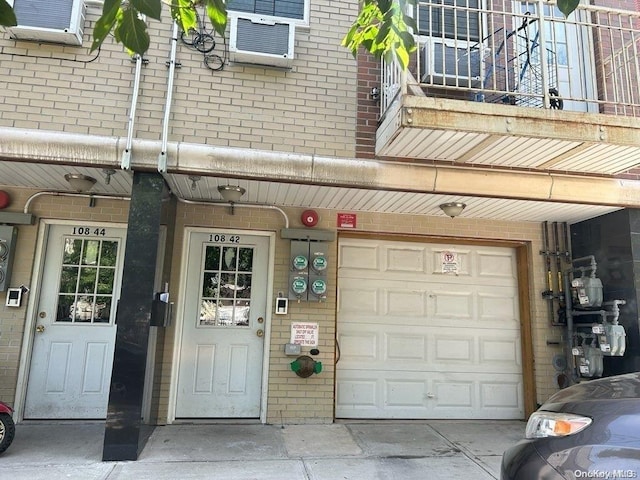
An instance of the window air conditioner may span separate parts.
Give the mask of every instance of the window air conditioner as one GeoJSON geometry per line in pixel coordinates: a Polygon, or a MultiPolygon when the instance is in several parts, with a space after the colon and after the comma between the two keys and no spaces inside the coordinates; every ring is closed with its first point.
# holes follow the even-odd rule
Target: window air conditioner
{"type": "Polygon", "coordinates": [[[458,86],[476,88],[482,87],[482,50],[480,45],[460,41],[437,38],[430,38],[424,44],[421,50],[421,82],[432,85],[451,86],[458,86]]]}
{"type": "Polygon", "coordinates": [[[294,43],[295,25],[285,19],[248,14],[241,14],[234,12],[230,17],[230,36],[229,55],[232,62],[253,64],[283,68],[291,68],[294,57],[294,43]]]}
{"type": "Polygon", "coordinates": [[[7,28],[12,38],[20,40],[28,40],[76,45],[82,45],[82,41],[86,7],[83,0],[8,0],[12,3],[19,26],[7,28]]]}

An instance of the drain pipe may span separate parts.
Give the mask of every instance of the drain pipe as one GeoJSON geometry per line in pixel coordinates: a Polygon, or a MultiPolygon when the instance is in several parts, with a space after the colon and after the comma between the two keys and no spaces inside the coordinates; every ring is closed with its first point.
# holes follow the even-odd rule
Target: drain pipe
{"type": "Polygon", "coordinates": [[[121,169],[129,171],[131,162],[131,154],[133,138],[135,119],[138,99],[142,65],[144,61],[141,55],[137,54],[135,60],[136,64],[134,78],[134,83],[130,110],[129,115],[127,138],[126,147],[122,155],[121,165],[121,169]]]}
{"type": "MultiPolygon", "coordinates": [[[[250,208],[263,209],[269,209],[274,210],[278,212],[284,217],[285,223],[285,228],[289,228],[289,219],[286,213],[280,208],[276,206],[270,205],[254,204],[250,204],[234,203],[233,206],[236,207],[250,208]]],[[[197,201],[184,199],[180,197],[176,196],[176,199],[180,202],[185,204],[196,205],[226,206],[230,206],[228,202],[216,201],[197,201]]]]}
{"type": "Polygon", "coordinates": [[[178,35],[178,24],[174,20],[173,25],[173,33],[172,31],[170,58],[167,64],[169,68],[167,90],[162,132],[161,147],[161,151],[158,157],[158,172],[163,174],[167,172],[167,152],[168,138],[169,120],[172,101],[175,71],[176,66],[181,66],[176,64],[176,55],[178,35]]]}

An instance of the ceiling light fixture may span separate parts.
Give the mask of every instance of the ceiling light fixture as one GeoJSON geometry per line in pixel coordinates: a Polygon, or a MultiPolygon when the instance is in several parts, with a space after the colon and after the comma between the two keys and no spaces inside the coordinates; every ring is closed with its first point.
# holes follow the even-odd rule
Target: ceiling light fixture
{"type": "Polygon", "coordinates": [[[84,193],[89,191],[96,184],[96,179],[92,177],[86,175],[74,173],[64,175],[66,180],[76,192],[80,193],[84,193]]]}
{"type": "Polygon", "coordinates": [[[245,189],[239,186],[226,185],[222,185],[217,187],[220,194],[224,200],[230,203],[235,203],[239,201],[246,191],[245,189]]]}
{"type": "Polygon", "coordinates": [[[197,182],[199,182],[200,181],[202,177],[198,175],[192,175],[187,178],[192,182],[191,185],[191,190],[194,191],[196,190],[197,186],[197,182]]]}
{"type": "Polygon", "coordinates": [[[223,199],[231,204],[231,214],[234,215],[234,204],[239,201],[246,191],[245,189],[239,186],[225,185],[218,186],[218,190],[223,199]]]}
{"type": "Polygon", "coordinates": [[[105,184],[108,185],[109,185],[111,180],[111,176],[115,174],[117,172],[113,169],[103,169],[102,171],[105,176],[105,184]]]}
{"type": "Polygon", "coordinates": [[[438,206],[446,215],[452,218],[456,217],[461,214],[464,209],[466,208],[466,204],[459,202],[450,202],[448,203],[444,203],[438,206]]]}

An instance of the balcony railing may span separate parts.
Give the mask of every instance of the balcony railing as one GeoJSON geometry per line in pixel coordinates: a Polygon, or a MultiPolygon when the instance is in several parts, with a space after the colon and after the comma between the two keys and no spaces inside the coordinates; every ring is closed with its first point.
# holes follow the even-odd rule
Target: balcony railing
{"type": "Polygon", "coordinates": [[[640,12],[582,5],[566,19],[550,1],[476,0],[419,0],[416,14],[419,33],[417,39],[419,47],[407,72],[401,72],[397,65],[383,65],[381,107],[383,115],[399,95],[426,95],[537,108],[557,109],[638,117],[640,113],[640,12]]]}

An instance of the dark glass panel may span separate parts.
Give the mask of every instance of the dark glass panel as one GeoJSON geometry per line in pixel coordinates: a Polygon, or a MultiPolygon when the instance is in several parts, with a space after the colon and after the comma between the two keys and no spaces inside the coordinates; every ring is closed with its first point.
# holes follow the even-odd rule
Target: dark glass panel
{"type": "Polygon", "coordinates": [[[80,270],[80,276],[78,286],[78,293],[88,293],[92,294],[95,292],[95,288],[97,275],[97,269],[92,267],[82,267],[80,270]]]}
{"type": "Polygon", "coordinates": [[[97,296],[96,299],[94,317],[94,323],[110,323],[110,318],[112,297],[106,296],[97,296]]]}
{"type": "Polygon", "coordinates": [[[205,263],[204,270],[218,270],[220,267],[220,247],[216,246],[207,246],[205,253],[205,263]]]}
{"type": "Polygon", "coordinates": [[[97,293],[100,294],[109,294],[109,295],[113,293],[115,273],[115,269],[109,268],[100,268],[98,278],[97,293]]]}
{"type": "Polygon", "coordinates": [[[115,266],[117,261],[118,241],[102,241],[100,263],[100,265],[105,266],[115,266]]]}
{"type": "Polygon", "coordinates": [[[203,276],[203,285],[202,296],[205,297],[216,298],[218,295],[218,287],[219,289],[218,280],[218,272],[213,273],[205,272],[203,276]]]}
{"type": "Polygon", "coordinates": [[[252,275],[248,274],[239,274],[238,277],[236,296],[238,298],[244,298],[246,299],[251,297],[251,287],[252,275]]]}
{"type": "Polygon", "coordinates": [[[60,293],[76,293],[76,289],[79,269],[76,267],[67,266],[62,268],[61,274],[60,289],[60,293]]]}
{"type": "Polygon", "coordinates": [[[252,272],[253,254],[253,248],[239,248],[239,252],[238,271],[245,271],[252,272]]]}
{"type": "Polygon", "coordinates": [[[56,318],[56,322],[72,322],[71,310],[70,306],[74,303],[75,296],[71,295],[58,295],[58,304],[56,318]]]}

